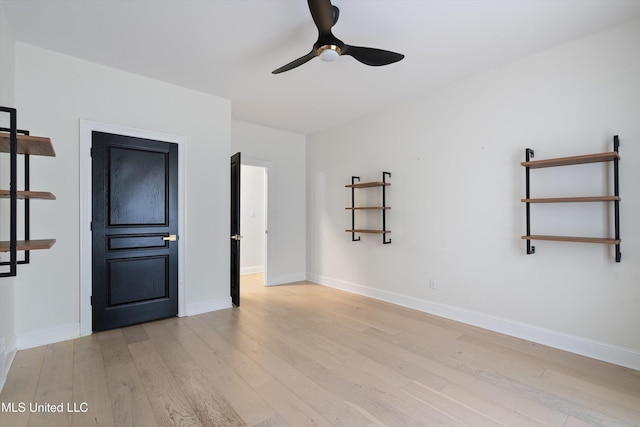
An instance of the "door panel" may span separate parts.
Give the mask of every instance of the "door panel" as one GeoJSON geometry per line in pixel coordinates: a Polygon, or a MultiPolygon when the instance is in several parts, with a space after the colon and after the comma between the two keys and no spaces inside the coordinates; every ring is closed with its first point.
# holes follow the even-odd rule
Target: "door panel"
{"type": "Polygon", "coordinates": [[[240,231],[240,183],[241,161],[241,155],[239,152],[231,156],[231,202],[230,251],[231,255],[230,270],[230,291],[232,302],[235,306],[240,306],[240,242],[241,236],[240,231]]]}
{"type": "Polygon", "coordinates": [[[168,261],[168,256],[151,257],[116,259],[107,261],[108,269],[107,274],[110,285],[108,295],[107,307],[111,308],[121,305],[138,303],[153,300],[169,298],[168,261]]]}
{"type": "Polygon", "coordinates": [[[137,225],[168,225],[168,214],[165,188],[167,181],[166,153],[142,150],[138,148],[125,148],[111,147],[108,152],[109,156],[110,179],[108,196],[109,210],[109,216],[108,221],[110,226],[137,225]]]}
{"type": "Polygon", "coordinates": [[[177,234],[178,225],[177,144],[118,135],[94,131],[92,135],[92,190],[93,194],[92,217],[92,256],[93,260],[92,289],[93,331],[99,331],[177,315],[177,242],[166,240],[167,236],[177,234]]]}

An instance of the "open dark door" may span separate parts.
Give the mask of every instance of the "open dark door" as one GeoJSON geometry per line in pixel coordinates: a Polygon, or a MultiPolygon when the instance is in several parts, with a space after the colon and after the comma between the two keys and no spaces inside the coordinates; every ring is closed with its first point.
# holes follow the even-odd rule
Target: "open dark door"
{"type": "Polygon", "coordinates": [[[93,131],[92,138],[92,320],[93,331],[100,331],[177,315],[178,259],[177,231],[178,227],[178,150],[177,144],[93,131]]]}
{"type": "Polygon", "coordinates": [[[240,240],[242,237],[240,234],[240,214],[241,162],[241,155],[239,152],[231,156],[231,198],[230,245],[230,252],[231,256],[230,265],[230,294],[232,299],[232,303],[236,306],[240,306],[240,240]]]}

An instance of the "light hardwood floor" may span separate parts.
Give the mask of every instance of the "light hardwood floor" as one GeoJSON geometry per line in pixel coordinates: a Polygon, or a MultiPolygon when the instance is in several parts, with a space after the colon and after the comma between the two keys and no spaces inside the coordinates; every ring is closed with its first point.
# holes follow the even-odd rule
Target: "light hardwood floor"
{"type": "Polygon", "coordinates": [[[185,318],[176,318],[99,333],[92,336],[18,352],[0,398],[5,410],[0,415],[0,426],[239,426],[499,426],[631,426],[640,424],[640,372],[594,360],[355,295],[308,283],[266,288],[261,285],[261,275],[243,276],[241,307],[185,318]],[[30,411],[31,403],[63,405],[63,413],[30,411]],[[19,412],[7,412],[9,403],[19,412]],[[21,414],[20,403],[26,406],[21,414]]]}

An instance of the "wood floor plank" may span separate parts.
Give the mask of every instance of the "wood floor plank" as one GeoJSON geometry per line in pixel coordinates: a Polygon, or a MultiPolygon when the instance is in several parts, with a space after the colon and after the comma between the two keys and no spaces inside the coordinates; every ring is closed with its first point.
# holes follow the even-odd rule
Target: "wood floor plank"
{"type": "Polygon", "coordinates": [[[274,375],[247,356],[241,347],[241,342],[238,341],[230,342],[216,331],[208,326],[201,317],[193,317],[185,320],[186,325],[202,340],[206,343],[209,348],[228,366],[232,366],[234,371],[248,384],[253,388],[257,389],[264,384],[269,383],[275,379],[274,375]]]}
{"type": "Polygon", "coordinates": [[[176,341],[167,339],[172,333],[167,326],[171,323],[175,323],[174,318],[169,320],[150,323],[144,327],[163,360],[176,383],[196,416],[203,426],[226,426],[230,427],[247,426],[215,386],[205,380],[205,375],[198,365],[176,341]]]}
{"type": "Polygon", "coordinates": [[[283,313],[277,317],[273,316],[273,311],[254,309],[254,313],[260,318],[260,322],[271,322],[271,325],[279,327],[274,329],[274,336],[283,341],[291,340],[294,336],[296,339],[295,344],[296,348],[323,365],[327,369],[340,372],[357,370],[369,377],[376,377],[382,382],[386,382],[389,387],[399,388],[410,382],[408,378],[397,376],[384,365],[376,362],[365,354],[366,350],[362,350],[356,347],[353,342],[342,344],[335,338],[335,330],[326,331],[326,322],[321,322],[318,329],[318,322],[298,316],[291,316],[292,312],[283,313]]]}
{"type": "Polygon", "coordinates": [[[142,426],[155,421],[155,416],[144,387],[130,353],[121,329],[97,333],[100,340],[103,357],[108,389],[114,411],[114,419],[118,427],[127,427],[142,426]]]}
{"type": "Polygon", "coordinates": [[[66,404],[73,401],[73,349],[74,345],[73,341],[66,341],[47,345],[36,392],[34,399],[30,404],[36,405],[30,416],[29,427],[49,426],[54,427],[71,425],[70,414],[66,409],[66,404]]]}
{"type": "Polygon", "coordinates": [[[540,380],[548,391],[557,395],[572,403],[573,408],[572,417],[596,423],[610,423],[621,422],[636,426],[640,424],[640,399],[632,397],[625,393],[620,393],[608,387],[604,387],[590,383],[579,378],[574,378],[548,369],[540,380]],[[615,417],[610,416],[615,413],[615,417]]]}
{"type": "Polygon", "coordinates": [[[148,340],[150,339],[144,326],[140,324],[122,328],[121,331],[126,343],[131,344],[148,340]]]}
{"type": "Polygon", "coordinates": [[[113,410],[109,393],[99,337],[92,335],[72,341],[74,345],[73,384],[73,397],[71,411],[71,426],[80,427],[94,425],[108,427],[116,427],[113,410]]]}
{"type": "MultiPolygon", "coordinates": [[[[437,361],[435,357],[427,360],[423,355],[394,346],[383,340],[373,340],[368,337],[351,334],[346,338],[353,343],[359,342],[358,347],[362,346],[369,357],[395,369],[398,374],[403,375],[435,391],[443,391],[446,387],[448,395],[453,388],[461,390],[471,387],[459,401],[471,400],[475,403],[484,402],[484,406],[492,406],[490,414],[500,420],[514,421],[512,414],[518,414],[514,410],[497,403],[489,404],[486,400],[486,395],[496,396],[499,400],[504,393],[496,386],[488,385],[478,376],[470,376],[453,366],[448,366],[437,361]]],[[[542,425],[524,416],[517,416],[515,422],[506,425],[542,425]]],[[[565,418],[561,415],[554,414],[559,422],[565,418]]],[[[336,340],[340,340],[339,335],[334,335],[336,340]]],[[[514,398],[510,393],[509,395],[510,400],[514,398]]],[[[335,328],[327,328],[332,331],[335,328]]]]}
{"type": "Polygon", "coordinates": [[[569,417],[563,427],[593,427],[593,424],[589,423],[576,419],[572,417],[569,417]]]}
{"type": "Polygon", "coordinates": [[[332,424],[318,412],[301,399],[298,395],[285,386],[281,381],[275,379],[270,382],[262,385],[256,390],[273,408],[277,408],[280,419],[288,425],[295,426],[323,427],[322,426],[330,427],[332,424]]]}
{"type": "MultiPolygon", "coordinates": [[[[380,350],[384,351],[385,348],[392,348],[392,352],[397,357],[398,349],[393,346],[389,346],[389,342],[385,342],[383,348],[372,351],[369,352],[369,358],[375,358],[379,354],[380,350]]],[[[560,423],[564,422],[565,416],[556,412],[549,410],[553,417],[555,417],[556,425],[561,425],[560,423]]],[[[442,363],[442,360],[437,359],[443,359],[444,361],[444,356],[439,356],[431,350],[432,354],[430,355],[435,363],[442,363]]],[[[459,364],[459,360],[448,358],[452,360],[447,360],[447,363],[451,366],[456,366],[459,364]]],[[[424,354],[420,354],[417,358],[418,359],[417,364],[424,362],[424,354]]],[[[358,341],[353,339],[353,337],[350,338],[351,343],[351,347],[355,347],[354,343],[358,341]]],[[[309,322],[306,322],[304,330],[308,331],[310,327],[309,322]]],[[[379,329],[373,327],[371,328],[377,331],[381,334],[385,335],[383,331],[379,329]]],[[[432,343],[429,340],[429,346],[431,347],[435,346],[438,347],[438,343],[432,343]]],[[[472,375],[469,375],[469,377],[474,379],[478,377],[472,371],[472,375]]],[[[449,334],[451,338],[458,337],[458,334],[449,334]]],[[[289,331],[289,328],[279,328],[281,329],[289,331]]],[[[391,334],[391,336],[395,336],[399,334],[399,333],[391,334]]],[[[294,318],[299,319],[299,316],[294,316],[294,318]]],[[[390,320],[388,315],[387,322],[391,321],[390,320]]],[[[347,357],[346,360],[350,360],[352,359],[347,357]]],[[[409,327],[405,324],[405,329],[409,327]]],[[[334,340],[339,340],[339,338],[334,338],[334,340]]],[[[443,366],[438,369],[442,370],[443,366]]],[[[287,339],[291,339],[290,335],[287,339]]],[[[536,372],[540,372],[539,368],[536,372]]],[[[335,330],[332,327],[331,330],[335,330]]],[[[334,335],[340,335],[338,333],[334,335]]],[[[452,347],[449,344],[448,347],[452,347]]],[[[288,314],[293,314],[289,312],[288,314]]],[[[380,402],[375,402],[378,404],[380,402]]],[[[304,322],[304,319],[301,320],[304,322]]],[[[300,348],[300,345],[297,346],[300,348]]],[[[361,358],[356,360],[363,359],[361,358]]]]}
{"type": "Polygon", "coordinates": [[[129,344],[128,347],[141,379],[157,422],[161,426],[174,426],[178,425],[203,426],[200,421],[160,355],[151,341],[147,340],[129,344]]]}
{"type": "Polygon", "coordinates": [[[573,376],[584,378],[596,383],[609,384],[621,391],[634,395],[640,394],[640,372],[632,369],[597,360],[580,355],[560,350],[540,344],[478,328],[473,334],[469,335],[467,339],[474,339],[488,344],[492,343],[502,348],[512,349],[522,354],[536,357],[544,366],[551,367],[559,371],[566,372],[573,376]]]}
{"type": "Polygon", "coordinates": [[[275,415],[267,420],[265,420],[255,425],[254,427],[294,427],[289,424],[278,414],[275,415]]]}
{"type": "Polygon", "coordinates": [[[518,389],[518,383],[505,376],[499,371],[488,370],[481,366],[477,366],[460,360],[457,354],[442,353],[431,348],[430,343],[412,342],[402,338],[383,334],[379,331],[367,331],[367,333],[381,339],[391,348],[399,348],[407,352],[418,355],[421,359],[421,365],[433,372],[438,373],[452,383],[461,385],[480,394],[490,395],[504,402],[518,412],[552,426],[562,426],[566,420],[566,414],[541,402],[537,399],[532,399],[536,394],[527,393],[528,389],[518,389]]]}
{"type": "MultiPolygon", "coordinates": [[[[368,373],[358,369],[340,368],[324,366],[321,361],[322,357],[316,358],[313,349],[307,348],[303,336],[305,331],[297,330],[290,330],[286,337],[279,335],[277,328],[273,328],[275,336],[266,336],[262,333],[257,333],[251,337],[289,365],[308,377],[312,377],[316,383],[350,407],[353,414],[353,409],[378,424],[387,425],[395,425],[402,424],[405,418],[417,422],[433,417],[433,424],[447,425],[447,418],[417,402],[409,402],[399,391],[389,392],[381,382],[372,377],[368,373]]],[[[248,329],[243,324],[243,331],[248,329]]]]}
{"type": "Polygon", "coordinates": [[[280,343],[273,342],[275,347],[271,348],[264,346],[260,338],[264,336],[264,328],[260,323],[252,322],[243,325],[242,332],[234,331],[230,325],[217,322],[214,316],[203,316],[206,322],[228,340],[232,340],[241,348],[246,350],[245,354],[274,374],[280,381],[311,407],[326,418],[332,425],[341,426],[359,426],[368,425],[371,421],[361,414],[356,412],[339,397],[324,388],[313,379],[309,378],[297,369],[295,365],[290,364],[283,355],[289,351],[285,347],[280,351],[280,343]]]}
{"type": "MultiPolygon", "coordinates": [[[[173,337],[185,350],[202,371],[203,379],[219,390],[224,391],[225,400],[234,408],[236,412],[247,425],[255,425],[276,415],[276,411],[268,405],[250,385],[233,369],[233,365],[227,365],[223,359],[209,346],[209,342],[195,333],[188,326],[181,328],[173,337]]],[[[230,313],[216,313],[215,316],[224,318],[230,313]]]]}
{"type": "Polygon", "coordinates": [[[514,404],[499,391],[492,393],[491,388],[485,389],[485,393],[480,392],[455,383],[452,383],[439,392],[454,401],[459,402],[506,426],[531,427],[542,427],[552,425],[564,425],[566,416],[553,412],[554,417],[549,422],[545,422],[538,419],[532,408],[527,408],[527,411],[522,412],[516,409],[518,405],[522,405],[521,400],[514,404]]]}
{"type": "Polygon", "coordinates": [[[171,426],[178,425],[275,427],[306,426],[424,426],[593,427],[640,426],[640,372],[386,303],[306,282],[265,288],[261,274],[242,277],[242,306],[184,318],[175,318],[98,333],[92,336],[18,352],[0,397],[4,410],[0,414],[0,427],[49,426],[171,426]],[[88,412],[38,413],[14,413],[7,410],[10,402],[54,405],[87,403],[88,412]]]}
{"type": "Polygon", "coordinates": [[[29,403],[34,402],[39,379],[46,350],[45,346],[34,348],[17,352],[9,373],[4,387],[0,396],[0,402],[11,405],[11,410],[0,413],[0,427],[23,427],[28,426],[30,416],[30,412],[28,407],[29,403]]]}
{"type": "Polygon", "coordinates": [[[464,425],[479,427],[503,427],[506,425],[488,416],[479,410],[463,404],[459,401],[449,398],[445,395],[422,385],[416,382],[412,382],[401,389],[408,395],[445,414],[464,425]]]}

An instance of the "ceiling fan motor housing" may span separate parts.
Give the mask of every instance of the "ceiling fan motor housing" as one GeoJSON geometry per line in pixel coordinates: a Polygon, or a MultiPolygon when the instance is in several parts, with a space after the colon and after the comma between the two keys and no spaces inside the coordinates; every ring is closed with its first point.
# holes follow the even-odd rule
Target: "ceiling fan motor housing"
{"type": "Polygon", "coordinates": [[[340,46],[335,45],[331,44],[329,45],[324,45],[319,47],[316,51],[317,56],[322,60],[326,62],[331,62],[335,60],[340,56],[341,52],[340,46]]]}

